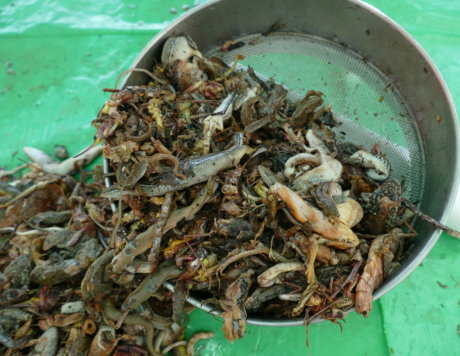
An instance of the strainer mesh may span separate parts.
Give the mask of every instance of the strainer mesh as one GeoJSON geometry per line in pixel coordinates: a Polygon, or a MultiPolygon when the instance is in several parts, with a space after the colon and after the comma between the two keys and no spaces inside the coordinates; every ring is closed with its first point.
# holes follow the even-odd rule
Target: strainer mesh
{"type": "Polygon", "coordinates": [[[392,177],[404,182],[405,195],[414,202],[420,199],[424,181],[424,165],[423,152],[414,118],[408,107],[394,85],[364,58],[351,50],[334,42],[303,34],[291,33],[276,33],[266,36],[254,35],[241,38],[235,41],[243,41],[246,45],[228,52],[222,52],[216,47],[206,54],[220,57],[229,64],[238,53],[244,56],[243,65],[250,66],[263,77],[272,78],[289,89],[291,99],[300,98],[309,90],[318,90],[324,93],[325,103],[331,105],[336,118],[343,124],[336,129],[339,141],[353,143],[369,149],[377,142],[392,164],[392,177]]]}

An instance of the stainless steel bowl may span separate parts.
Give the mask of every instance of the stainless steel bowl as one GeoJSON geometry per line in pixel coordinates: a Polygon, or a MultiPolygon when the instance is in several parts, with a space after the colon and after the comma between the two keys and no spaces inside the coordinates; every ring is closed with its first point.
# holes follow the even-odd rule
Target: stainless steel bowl
{"type": "MultiPolygon", "coordinates": [[[[436,219],[444,222],[452,205],[458,183],[459,164],[458,125],[452,100],[438,70],[420,45],[398,25],[378,10],[362,2],[351,0],[215,0],[191,10],[152,39],[134,62],[133,68],[151,69],[159,59],[163,43],[169,36],[185,34],[193,38],[202,52],[220,55],[228,61],[234,53],[242,52],[256,69],[266,75],[272,75],[292,90],[312,89],[325,91],[337,115],[344,120],[349,139],[357,141],[364,140],[369,144],[378,139],[389,152],[390,159],[395,162],[394,175],[399,178],[406,178],[406,188],[411,199],[421,201],[421,209],[436,219]],[[225,40],[245,40],[246,46],[229,54],[220,53],[218,49],[225,40]],[[292,84],[296,76],[301,79],[306,89],[292,84]],[[281,25],[278,32],[266,33],[275,24],[281,25]],[[281,66],[271,63],[277,58],[285,58],[281,66]],[[353,119],[353,108],[359,114],[357,126],[353,119]],[[367,112],[362,108],[373,108],[367,112]]],[[[400,268],[375,292],[374,299],[378,299],[404,280],[422,261],[438,239],[440,232],[422,221],[416,221],[414,226],[419,234],[405,256],[400,268]]],[[[256,315],[249,315],[247,323],[270,326],[285,326],[302,325],[303,319],[272,320],[260,318],[256,315]]],[[[149,79],[141,73],[133,72],[124,81],[123,86],[145,84],[149,79]]],[[[187,300],[192,304],[217,316],[221,313],[191,296],[187,300]]],[[[174,285],[166,284],[171,290],[174,285]]]]}

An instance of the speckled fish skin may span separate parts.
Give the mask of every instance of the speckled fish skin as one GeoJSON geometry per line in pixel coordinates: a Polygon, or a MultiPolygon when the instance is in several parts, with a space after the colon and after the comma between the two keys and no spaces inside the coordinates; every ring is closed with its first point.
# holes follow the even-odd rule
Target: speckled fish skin
{"type": "Polygon", "coordinates": [[[172,182],[168,184],[162,184],[153,186],[149,185],[140,185],[140,189],[148,196],[162,196],[169,192],[181,190],[196,184],[204,182],[221,171],[235,166],[246,152],[249,148],[243,144],[243,133],[236,133],[233,137],[233,145],[228,149],[224,151],[200,157],[190,159],[181,164],[181,168],[185,171],[191,171],[193,172],[190,178],[184,180],[172,175],[168,178],[172,182]]]}

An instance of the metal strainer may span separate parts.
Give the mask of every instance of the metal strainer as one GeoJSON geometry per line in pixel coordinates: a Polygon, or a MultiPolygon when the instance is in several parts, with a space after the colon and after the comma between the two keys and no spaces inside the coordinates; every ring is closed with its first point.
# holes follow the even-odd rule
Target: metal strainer
{"type": "MultiPolygon", "coordinates": [[[[421,210],[441,221],[447,216],[457,187],[458,155],[458,132],[457,121],[451,98],[439,73],[424,51],[403,29],[377,10],[362,2],[347,0],[216,0],[207,3],[191,11],[164,30],[149,43],[134,63],[133,67],[151,69],[160,56],[162,45],[169,36],[185,34],[194,39],[203,54],[218,56],[228,63],[232,62],[236,54],[244,55],[243,65],[249,65],[261,76],[271,78],[288,88],[293,98],[302,96],[310,89],[323,91],[326,103],[330,104],[336,117],[342,124],[337,130],[339,141],[351,142],[369,149],[377,142],[392,164],[392,177],[403,181],[407,198],[420,203],[421,210]],[[224,53],[219,49],[228,40],[245,43],[240,47],[224,53]],[[269,28],[278,28],[270,33],[269,28]]],[[[399,270],[376,291],[375,298],[379,298],[403,280],[424,258],[437,240],[440,232],[420,221],[415,221],[415,227],[420,234],[406,254],[399,270]]],[[[260,319],[251,314],[247,323],[276,326],[302,325],[303,319],[277,320],[260,319]]],[[[133,72],[126,78],[124,86],[143,84],[149,80],[141,73],[133,72]]],[[[191,296],[189,302],[209,312],[218,313],[191,296]]]]}

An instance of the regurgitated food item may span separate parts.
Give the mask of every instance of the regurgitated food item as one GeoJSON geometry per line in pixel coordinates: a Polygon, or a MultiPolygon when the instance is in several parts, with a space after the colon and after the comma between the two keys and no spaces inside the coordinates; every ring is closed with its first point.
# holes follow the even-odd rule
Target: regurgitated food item
{"type": "MultiPolygon", "coordinates": [[[[405,237],[415,235],[401,230],[413,213],[407,208],[400,183],[391,177],[391,164],[376,142],[370,150],[349,144],[343,149],[335,134],[336,122],[331,108],[323,105],[322,93],[311,90],[299,101],[288,101],[286,89],[273,81],[260,78],[252,69],[238,70],[239,55],[230,67],[216,59],[203,56],[191,38],[171,37],[165,43],[161,61],[148,76],[153,79],[148,85],[127,87],[113,94],[94,122],[98,139],[105,141],[104,154],[113,170],[135,174],[137,184],[128,187],[118,180],[101,195],[125,202],[119,212],[124,227],[133,236],[128,243],[120,232],[112,245],[118,250],[111,263],[113,271],[133,279],[141,273],[164,273],[162,260],[170,260],[179,271],[167,279],[175,283],[184,282],[188,291],[206,291],[209,295],[208,302],[223,310],[225,336],[233,341],[244,334],[247,300],[252,313],[271,318],[295,317],[304,314],[307,320],[316,317],[335,320],[337,308],[348,309],[354,302],[358,312],[367,315],[372,307],[372,293],[383,281],[385,273],[396,266],[406,243],[405,237]],[[130,168],[146,160],[147,166],[140,175],[130,168]],[[157,155],[167,155],[168,159],[156,160],[157,155]],[[344,297],[350,302],[338,303],[344,297]],[[131,137],[144,138],[133,141],[131,137]]],[[[158,291],[147,281],[156,278],[149,275],[132,292],[128,299],[144,300],[158,291]]]]}
{"type": "Polygon", "coordinates": [[[370,149],[336,141],[336,121],[331,107],[324,106],[321,92],[310,91],[299,101],[288,101],[285,87],[260,77],[251,69],[237,69],[238,55],[231,67],[217,59],[204,57],[190,38],[174,37],[166,42],[160,64],[146,73],[152,81],[144,85],[115,90],[92,124],[97,128],[96,143],[103,141],[103,153],[111,169],[112,187],[106,188],[100,167],[93,170],[91,182],[80,168],[102,151],[96,144],[59,164],[38,149],[24,148],[32,161],[30,172],[15,180],[16,170],[1,173],[0,188],[0,353],[13,354],[26,351],[35,354],[142,354],[159,355],[171,351],[192,356],[196,341],[212,337],[213,333],[199,332],[186,341],[182,340],[188,318],[187,296],[197,292],[223,314],[225,336],[231,341],[244,336],[248,312],[259,317],[341,320],[351,306],[366,316],[372,309],[372,293],[395,269],[414,232],[406,222],[415,214],[439,228],[448,229],[425,215],[403,196],[401,184],[391,176],[391,164],[377,143],[370,149]],[[168,281],[175,285],[173,293],[163,286],[168,281]],[[68,174],[80,170],[79,182],[68,174]]]}

